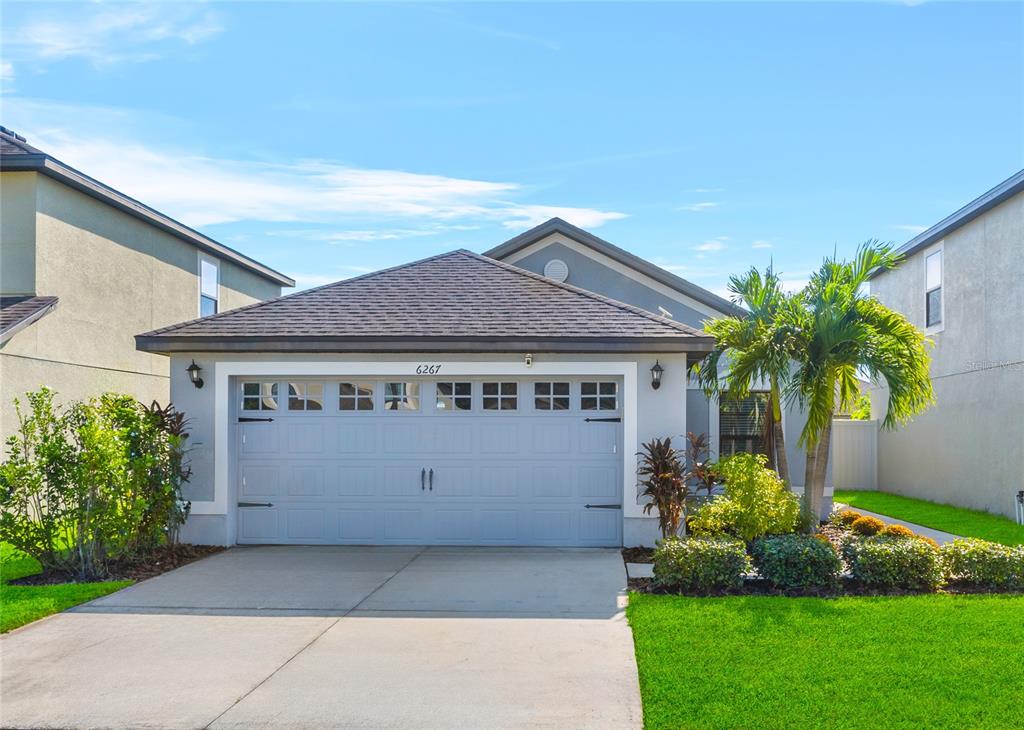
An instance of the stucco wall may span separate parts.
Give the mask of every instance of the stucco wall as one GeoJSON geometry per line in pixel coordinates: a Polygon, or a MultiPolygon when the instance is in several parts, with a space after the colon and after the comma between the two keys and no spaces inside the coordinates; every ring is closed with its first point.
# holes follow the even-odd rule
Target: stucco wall
{"type": "MultiPolygon", "coordinates": [[[[1021,322],[1024,300],[1024,193],[1013,197],[950,234],[942,241],[944,314],[943,330],[930,335],[933,341],[931,373],[937,404],[905,427],[879,434],[879,489],[1013,515],[1012,494],[1024,487],[1024,326],[1021,322]]],[[[897,269],[874,278],[870,291],[887,305],[904,313],[918,327],[924,328],[924,256],[928,248],[913,255],[897,269]]],[[[872,391],[872,412],[879,418],[886,413],[887,390],[875,387],[872,391]]]]}
{"type": "Polygon", "coordinates": [[[0,172],[0,250],[0,293],[12,295],[35,294],[35,224],[36,174],[29,172],[0,172]]]}
{"type": "MultiPolygon", "coordinates": [[[[5,438],[14,426],[13,397],[46,384],[68,399],[88,398],[113,387],[143,399],[168,400],[168,358],[138,351],[133,340],[136,334],[198,316],[198,255],[196,247],[49,178],[35,173],[3,173],[3,206],[16,209],[18,221],[33,209],[35,278],[33,294],[59,296],[57,309],[10,339],[0,350],[0,438],[5,438]]],[[[280,287],[221,259],[221,311],[279,295],[280,287]]],[[[25,241],[30,227],[22,221],[11,232],[13,242],[25,241]]],[[[6,259],[8,228],[5,220],[3,246],[6,259]]]]}

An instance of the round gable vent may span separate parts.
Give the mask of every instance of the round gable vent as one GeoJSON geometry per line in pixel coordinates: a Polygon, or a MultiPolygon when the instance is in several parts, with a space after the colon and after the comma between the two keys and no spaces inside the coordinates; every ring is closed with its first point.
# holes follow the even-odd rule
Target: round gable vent
{"type": "Polygon", "coordinates": [[[544,276],[560,282],[565,282],[569,274],[569,269],[567,265],[564,261],[557,259],[552,259],[545,264],[544,269],[544,276]]]}

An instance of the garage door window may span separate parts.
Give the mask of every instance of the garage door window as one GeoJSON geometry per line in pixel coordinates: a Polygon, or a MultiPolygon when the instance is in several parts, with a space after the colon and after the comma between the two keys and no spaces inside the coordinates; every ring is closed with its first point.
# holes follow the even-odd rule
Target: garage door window
{"type": "Polygon", "coordinates": [[[535,382],[534,386],[535,398],[535,410],[568,410],[570,405],[570,384],[566,382],[535,382]]]}
{"type": "Polygon", "coordinates": [[[418,411],[420,402],[419,383],[415,382],[387,382],[384,387],[384,403],[385,410],[394,411],[418,411]]]}
{"type": "Polygon", "coordinates": [[[323,411],[323,383],[293,383],[288,383],[289,394],[288,407],[289,411],[323,411]]]}
{"type": "Polygon", "coordinates": [[[361,382],[355,383],[341,382],[339,386],[339,411],[374,411],[374,383],[361,382]]]}
{"type": "Polygon", "coordinates": [[[242,382],[242,411],[278,410],[278,382],[242,382]]]}
{"type": "Polygon", "coordinates": [[[617,382],[581,382],[581,410],[590,410],[613,411],[618,409],[617,382]]]}
{"type": "Polygon", "coordinates": [[[518,390],[516,382],[484,382],[483,387],[483,409],[491,411],[513,411],[518,409],[518,390]]]}
{"type": "Polygon", "coordinates": [[[438,382],[436,386],[436,408],[440,411],[472,411],[472,384],[468,382],[438,382]]]}

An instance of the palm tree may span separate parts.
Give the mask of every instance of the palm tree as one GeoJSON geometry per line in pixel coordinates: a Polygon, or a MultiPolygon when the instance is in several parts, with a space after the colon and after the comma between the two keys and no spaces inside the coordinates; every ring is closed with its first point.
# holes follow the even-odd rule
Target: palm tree
{"type": "Polygon", "coordinates": [[[786,395],[802,404],[808,416],[798,442],[807,451],[804,504],[813,525],[821,515],[833,417],[837,405],[843,409],[852,406],[859,394],[857,374],[863,372],[873,383],[885,382],[889,391],[887,412],[881,427],[889,429],[906,422],[934,403],[927,350],[931,342],[908,320],[862,290],[875,269],[891,269],[901,261],[889,245],[870,240],[859,248],[854,261],[838,261],[835,257],[825,260],[802,293],[780,308],[779,328],[786,331],[796,368],[787,387],[786,395]]]}
{"type": "Polygon", "coordinates": [[[743,275],[730,277],[728,287],[734,301],[745,305],[750,313],[744,316],[731,316],[705,322],[704,329],[716,339],[716,349],[693,368],[698,381],[708,395],[721,398],[740,399],[747,397],[756,382],[767,382],[770,388],[768,414],[774,450],[769,456],[781,479],[789,483],[790,479],[782,422],[781,398],[791,375],[790,334],[786,326],[780,326],[779,311],[787,305],[788,296],[784,293],[779,276],[770,266],[763,275],[754,267],[743,275]],[[724,375],[719,371],[723,356],[727,368],[724,375]]]}

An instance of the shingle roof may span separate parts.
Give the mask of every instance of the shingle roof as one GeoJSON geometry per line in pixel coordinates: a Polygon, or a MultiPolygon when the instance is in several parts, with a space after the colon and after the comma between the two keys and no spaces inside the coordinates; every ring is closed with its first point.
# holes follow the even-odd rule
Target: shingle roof
{"type": "Polygon", "coordinates": [[[709,349],[711,339],[700,330],[630,305],[464,250],[460,250],[139,335],[136,343],[141,349],[159,352],[210,349],[280,350],[298,349],[330,351],[366,348],[373,351],[421,349],[491,351],[520,348],[528,342],[538,351],[584,351],[627,350],[632,346],[681,352],[709,349]]]}
{"type": "Polygon", "coordinates": [[[57,304],[58,298],[54,296],[0,296],[0,342],[5,342],[17,332],[49,313],[57,304]]]}
{"type": "Polygon", "coordinates": [[[229,247],[214,240],[168,216],[75,169],[27,143],[23,137],[0,125],[0,171],[29,171],[48,176],[64,184],[160,229],[209,253],[229,261],[281,286],[295,286],[293,279],[229,247]]]}

